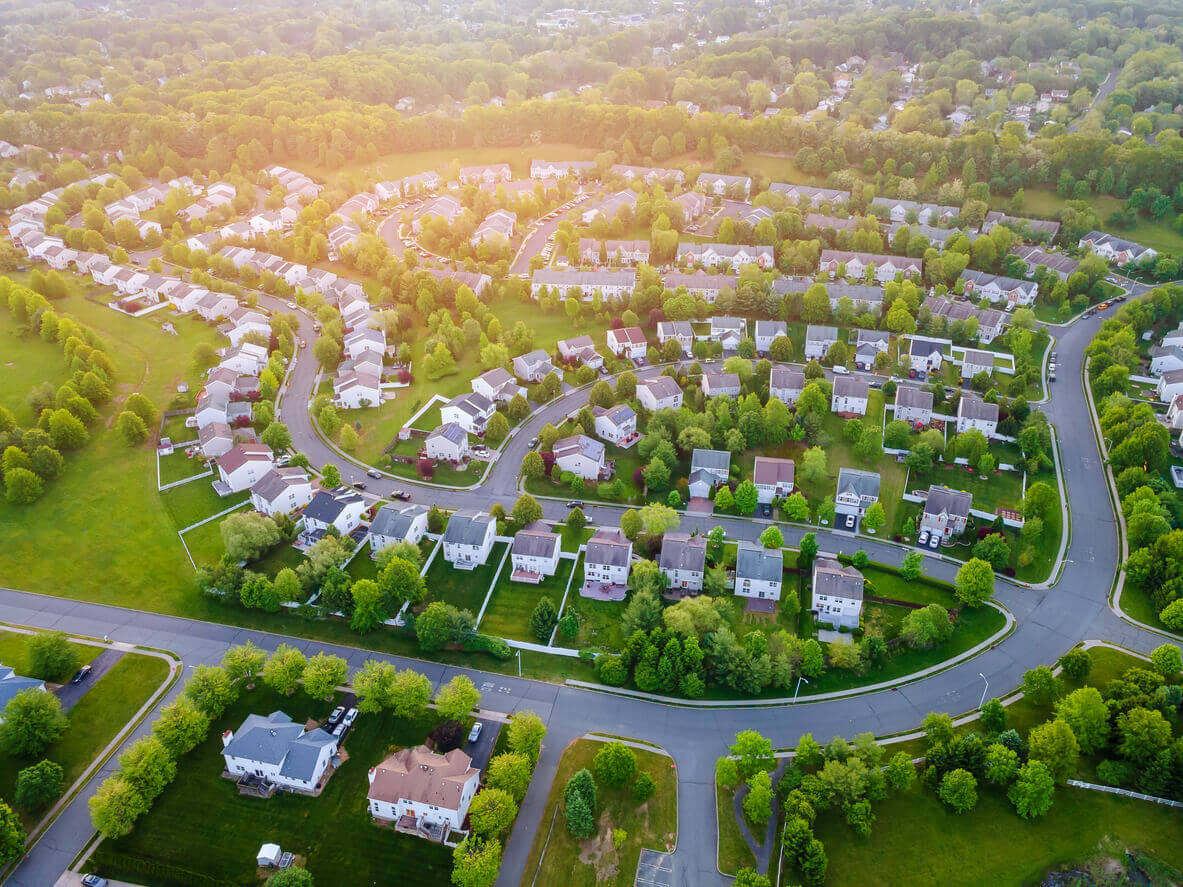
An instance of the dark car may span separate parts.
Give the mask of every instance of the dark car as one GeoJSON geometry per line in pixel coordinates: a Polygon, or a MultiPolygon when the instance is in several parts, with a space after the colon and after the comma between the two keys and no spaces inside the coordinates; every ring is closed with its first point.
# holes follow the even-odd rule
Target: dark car
{"type": "Polygon", "coordinates": [[[529,448],[534,449],[538,446],[539,442],[539,438],[533,437],[529,443],[529,448]]]}
{"type": "Polygon", "coordinates": [[[572,500],[567,502],[566,507],[569,509],[579,508],[583,508],[584,504],[582,500],[572,500]]]}
{"type": "Polygon", "coordinates": [[[366,487],[366,483],[359,481],[353,483],[352,486],[356,489],[365,491],[366,487]]]}
{"type": "Polygon", "coordinates": [[[763,504],[761,507],[761,512],[762,516],[767,517],[771,516],[771,504],[763,504]]]}
{"type": "Polygon", "coordinates": [[[407,501],[411,499],[411,495],[409,492],[402,490],[396,490],[392,492],[392,497],[398,500],[407,501]]]}
{"type": "Polygon", "coordinates": [[[71,679],[71,684],[79,684],[88,677],[92,669],[91,664],[86,664],[79,669],[71,679]]]}

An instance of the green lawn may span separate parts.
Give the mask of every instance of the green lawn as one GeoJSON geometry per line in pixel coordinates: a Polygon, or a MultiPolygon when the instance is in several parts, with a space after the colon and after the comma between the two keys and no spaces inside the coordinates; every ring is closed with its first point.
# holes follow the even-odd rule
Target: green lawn
{"type": "MultiPolygon", "coordinates": [[[[13,668],[18,675],[31,676],[28,649],[28,643],[31,635],[5,630],[0,630],[0,663],[13,668]]],[[[80,664],[91,662],[101,652],[101,648],[85,644],[70,644],[78,655],[80,664]]]]}
{"type": "Polygon", "coordinates": [[[226,552],[220,530],[222,519],[206,523],[189,531],[184,534],[184,541],[194,562],[198,566],[205,564],[212,564],[220,560],[226,552]]]}
{"type": "Polygon", "coordinates": [[[242,491],[222,498],[213,490],[211,479],[207,478],[185,484],[160,493],[160,497],[173,522],[174,527],[179,530],[234,506],[249,501],[249,491],[242,491]]]}
{"type": "MultiPolygon", "coordinates": [[[[495,543],[487,561],[484,565],[470,571],[458,569],[444,559],[442,551],[437,555],[425,577],[428,594],[427,602],[441,600],[453,605],[460,609],[468,609],[475,618],[479,612],[509,543],[495,543]]],[[[509,570],[512,566],[507,558],[504,570],[509,570]]]]}
{"type": "MultiPolygon", "coordinates": [[[[1162,221],[1154,221],[1140,216],[1134,228],[1109,231],[1116,235],[1162,251],[1179,252],[1183,247],[1183,238],[1171,228],[1172,217],[1168,217],[1162,221]]],[[[1024,189],[1025,201],[1019,214],[1058,219],[1061,210],[1068,202],[1052,190],[1024,189]]],[[[1101,217],[1103,231],[1105,220],[1112,214],[1121,210],[1125,202],[1118,198],[1106,195],[1092,195],[1086,201],[1096,209],[1101,217]]],[[[1008,201],[1003,195],[993,201],[996,205],[1005,207],[1008,201]]]]}
{"type": "Polygon", "coordinates": [[[717,864],[720,871],[727,875],[734,875],[740,868],[755,868],[755,858],[741,831],[735,814],[733,804],[736,790],[720,785],[716,781],[716,797],[718,824],[717,864]]]}
{"type": "Polygon", "coordinates": [[[641,848],[660,850],[677,841],[677,774],[672,760],[664,755],[635,749],[639,771],[647,771],[656,783],[655,796],[639,807],[628,790],[597,786],[597,835],[582,842],[567,835],[563,811],[554,812],[561,804],[563,789],[570,776],[583,767],[591,768],[595,754],[604,744],[598,741],[580,738],[564,751],[548,797],[547,805],[522,877],[521,886],[562,885],[566,887],[625,887],[634,883],[641,848]],[[623,828],[628,836],[619,852],[613,848],[611,829],[623,828]]]}
{"type": "Polygon", "coordinates": [[[223,768],[221,731],[238,728],[248,714],[283,710],[299,723],[309,717],[326,718],[334,703],[310,700],[302,694],[285,698],[260,687],[234,704],[210,732],[206,741],[180,762],[177,778],[127,837],[103,842],[90,864],[104,876],[126,878],[141,884],[146,873],[156,885],[257,885],[256,854],[260,844],[269,840],[302,857],[318,883],[355,885],[388,883],[394,871],[406,883],[444,887],[450,883],[451,851],[445,847],[402,834],[371,822],[366,801],[367,771],[393,749],[421,742],[431,727],[432,720],[406,720],[387,713],[361,716],[344,746],[349,757],[332,777],[320,798],[281,793],[267,800],[239,797],[235,784],[219,777],[223,768]]]}
{"type": "MultiPolygon", "coordinates": [[[[201,457],[191,458],[187,457],[183,449],[178,449],[172,455],[159,457],[160,484],[165,485],[201,474],[207,471],[207,466],[201,457]]],[[[216,470],[212,477],[208,478],[205,482],[207,486],[218,477],[216,470]]]]}
{"type": "Polygon", "coordinates": [[[34,424],[37,418],[27,398],[31,390],[47,380],[55,389],[71,376],[59,347],[44,342],[37,335],[20,335],[25,329],[5,310],[0,316],[0,405],[12,411],[19,425],[26,426],[34,424]]]}
{"type": "Polygon", "coordinates": [[[531,631],[530,616],[543,596],[549,596],[556,608],[560,606],[575,564],[573,559],[560,558],[555,575],[546,578],[536,585],[511,581],[512,563],[507,562],[496,585],[488,608],[478,628],[484,634],[524,641],[546,643],[549,638],[540,640],[531,631]]]}
{"type": "Polygon", "coordinates": [[[1014,471],[995,471],[988,477],[982,477],[979,472],[964,465],[954,465],[940,462],[928,474],[909,476],[908,491],[926,490],[932,485],[941,485],[957,490],[970,492],[973,497],[973,508],[994,513],[998,507],[1021,511],[1024,494],[1022,470],[1014,471]]]}

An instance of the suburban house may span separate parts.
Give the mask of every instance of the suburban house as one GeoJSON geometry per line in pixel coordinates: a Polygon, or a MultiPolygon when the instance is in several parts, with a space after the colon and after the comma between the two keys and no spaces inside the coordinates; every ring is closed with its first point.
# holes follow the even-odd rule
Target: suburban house
{"type": "Polygon", "coordinates": [[[667,578],[670,591],[689,592],[698,592],[702,591],[705,566],[706,540],[705,536],[694,536],[681,532],[666,532],[663,537],[661,550],[658,563],[660,569],[667,578]]]}
{"type": "Polygon", "coordinates": [[[354,359],[366,352],[384,353],[386,346],[385,336],[382,331],[368,327],[358,327],[345,334],[343,341],[344,353],[347,358],[354,359]]]}
{"type": "Polygon", "coordinates": [[[476,229],[470,241],[474,247],[493,239],[494,243],[506,241],[513,237],[515,231],[517,219],[516,214],[508,210],[500,209],[489,214],[476,229]]]}
{"type": "Polygon", "coordinates": [[[383,505],[376,514],[368,530],[371,552],[371,556],[376,558],[379,551],[398,542],[419,543],[427,531],[428,508],[417,504],[404,505],[383,505]]]}
{"type": "Polygon", "coordinates": [[[623,599],[626,592],[632,554],[632,543],[618,528],[600,528],[587,542],[584,559],[584,583],[580,593],[586,595],[593,591],[600,596],[611,596],[615,599],[623,599]]]}
{"type": "Polygon", "coordinates": [[[689,295],[701,298],[709,304],[714,304],[721,293],[727,290],[734,291],[738,284],[738,274],[710,274],[700,270],[693,273],[672,272],[665,275],[663,282],[666,289],[673,291],[684,289],[689,295]]]}
{"type": "Polygon", "coordinates": [[[680,245],[677,254],[677,262],[712,267],[728,266],[734,270],[739,270],[748,265],[755,264],[762,269],[772,268],[774,261],[773,247],[765,245],[754,246],[735,244],[687,242],[680,245]]]}
{"type": "Polygon", "coordinates": [[[252,506],[255,510],[272,517],[278,514],[289,514],[307,505],[313,498],[317,489],[305,470],[297,467],[274,468],[262,476],[251,489],[250,499],[252,506]]]}
{"type": "Polygon", "coordinates": [[[820,556],[814,562],[812,574],[812,593],[813,609],[819,623],[827,623],[838,628],[858,628],[862,611],[864,578],[856,568],[843,566],[836,560],[820,556]]]}
{"type": "Polygon", "coordinates": [[[870,387],[868,382],[859,376],[836,376],[833,383],[833,394],[830,408],[833,413],[848,418],[865,415],[867,410],[870,387]]]}
{"type": "Polygon", "coordinates": [[[245,778],[251,782],[260,782],[271,791],[276,787],[306,794],[317,793],[338,749],[338,740],[320,727],[307,730],[280,710],[267,715],[249,715],[237,731],[227,730],[222,734],[223,754],[226,772],[240,782],[245,778]]]}
{"type": "Polygon", "coordinates": [[[270,447],[260,443],[243,443],[235,446],[218,459],[219,480],[214,482],[214,489],[222,497],[251,488],[271,470],[274,464],[274,455],[270,447]]]}
{"type": "Polygon", "coordinates": [[[515,377],[524,383],[539,383],[549,374],[556,371],[551,361],[550,355],[544,350],[538,349],[513,358],[513,369],[515,377]]]}
{"type": "Polygon", "coordinates": [[[757,352],[761,354],[767,354],[771,347],[772,342],[779,337],[787,336],[787,324],[783,321],[757,320],[755,324],[755,330],[754,341],[757,352]]]}
{"type": "Polygon", "coordinates": [[[934,398],[932,392],[912,385],[901,385],[897,388],[894,413],[894,419],[911,423],[915,425],[927,425],[932,421],[934,398]]]}
{"type": "Polygon", "coordinates": [[[835,495],[835,528],[856,531],[859,522],[871,505],[879,500],[880,478],[878,473],[842,467],[839,472],[835,495]]]}
{"type": "Polygon", "coordinates": [[[225,421],[211,421],[199,427],[198,436],[199,446],[205,459],[216,458],[225,454],[238,442],[244,442],[256,439],[252,428],[231,429],[225,421]]]}
{"type": "Polygon", "coordinates": [[[806,380],[803,372],[783,365],[776,365],[771,369],[769,388],[769,396],[777,399],[789,406],[793,405],[802,393],[806,380]]]}
{"type": "Polygon", "coordinates": [[[682,207],[684,221],[691,222],[698,219],[704,214],[707,208],[707,199],[701,193],[694,191],[689,191],[673,199],[680,206],[682,207]]]}
{"type": "Polygon", "coordinates": [[[1011,216],[999,211],[991,211],[986,214],[982,227],[983,233],[989,233],[995,226],[1000,224],[1011,228],[1016,231],[1021,231],[1025,229],[1033,235],[1044,238],[1049,242],[1055,239],[1059,232],[1060,226],[1059,222],[1048,220],[1011,216]]]}
{"type": "Polygon", "coordinates": [[[36,690],[42,692],[48,692],[43,680],[17,675],[12,667],[0,665],[0,723],[3,722],[2,712],[9,702],[18,694],[27,690],[36,690]]]}
{"type": "Polygon", "coordinates": [[[359,494],[345,487],[340,487],[331,491],[322,490],[316,493],[305,509],[303,517],[305,532],[318,539],[331,526],[336,528],[342,536],[352,533],[360,524],[368,506],[365,499],[359,494]]]}
{"type": "Polygon", "coordinates": [[[685,177],[681,170],[673,169],[632,166],[621,164],[614,164],[609,171],[612,175],[618,175],[630,181],[639,177],[649,185],[660,184],[672,184],[680,186],[684,183],[685,177]]]}
{"type": "Polygon", "coordinates": [[[885,211],[892,222],[905,222],[914,221],[924,225],[947,225],[960,216],[959,207],[924,203],[908,200],[891,199],[886,197],[875,197],[871,203],[871,209],[885,211]]]}
{"type": "Polygon", "coordinates": [[[963,290],[966,294],[987,298],[992,301],[1006,300],[1010,305],[1027,306],[1033,303],[1038,293],[1038,284],[1033,281],[1021,280],[980,271],[964,270],[960,276],[963,286],[963,290]]]}
{"type": "Polygon", "coordinates": [[[815,207],[823,204],[844,205],[850,201],[850,195],[849,191],[773,182],[769,187],[769,192],[783,195],[791,202],[801,206],[815,207]]]}
{"type": "Polygon", "coordinates": [[[475,393],[463,393],[455,397],[441,407],[441,420],[443,424],[455,423],[464,428],[466,432],[476,435],[483,433],[489,420],[496,411],[494,402],[483,395],[475,393]]]}
{"type": "Polygon", "coordinates": [[[439,461],[446,461],[456,463],[464,461],[469,456],[468,433],[464,427],[454,422],[448,422],[439,426],[429,433],[425,440],[424,449],[427,457],[439,461]]]}
{"type": "Polygon", "coordinates": [[[606,334],[606,343],[609,350],[618,357],[634,360],[645,358],[647,350],[647,340],[641,328],[634,326],[608,330],[606,334]]]}
{"type": "Polygon", "coordinates": [[[462,829],[471,802],[479,787],[480,771],[472,766],[472,758],[460,749],[453,749],[443,755],[422,746],[397,750],[369,771],[367,799],[370,814],[376,819],[395,823],[396,831],[443,843],[449,832],[462,829]]]}
{"type": "Polygon", "coordinates": [[[927,493],[920,523],[919,529],[947,540],[965,531],[972,504],[972,495],[968,492],[953,490],[944,486],[932,485],[927,493]]]}
{"type": "Polygon", "coordinates": [[[1010,253],[1016,256],[1025,262],[1029,271],[1034,273],[1037,268],[1041,266],[1053,273],[1061,280],[1067,280],[1070,275],[1076,271],[1080,261],[1062,252],[1049,252],[1039,245],[1020,245],[1011,249],[1010,253]]]}
{"type": "Polygon", "coordinates": [[[599,293],[606,298],[625,298],[631,295],[636,284],[636,273],[632,271],[616,270],[586,271],[539,268],[531,275],[531,292],[536,298],[546,287],[564,298],[574,291],[578,291],[583,301],[591,301],[595,293],[599,293]]]}
{"type": "Polygon", "coordinates": [[[581,219],[584,225],[591,225],[597,218],[610,222],[622,215],[625,210],[631,211],[636,205],[637,193],[629,189],[625,189],[604,197],[596,203],[581,211],[581,219]]]}
{"type": "Polygon", "coordinates": [[[624,265],[636,265],[650,262],[650,244],[648,240],[611,240],[601,241],[594,238],[580,238],[578,246],[581,261],[588,264],[597,264],[602,261],[613,262],[624,265]]]}
{"type": "Polygon", "coordinates": [[[1179,345],[1171,346],[1152,346],[1149,352],[1151,357],[1150,368],[1151,375],[1160,376],[1166,372],[1183,369],[1183,346],[1179,345]]]}
{"type": "Polygon", "coordinates": [[[864,278],[868,269],[873,268],[876,279],[881,283],[892,281],[899,274],[906,278],[919,277],[922,272],[922,259],[897,256],[828,249],[821,252],[819,270],[833,274],[853,278],[864,278]]]}
{"type": "Polygon", "coordinates": [[[697,448],[693,450],[689,479],[689,495],[693,498],[709,499],[711,493],[718,485],[728,483],[730,475],[730,452],[723,450],[714,450],[697,448]]]}
{"type": "Polygon", "coordinates": [[[742,597],[769,600],[779,600],[783,579],[783,553],[781,549],[769,549],[759,544],[741,540],[738,544],[736,565],[734,593],[742,597]]]}
{"type": "Polygon", "coordinates": [[[586,480],[597,481],[608,473],[609,468],[605,458],[605,448],[603,443],[585,435],[580,434],[563,438],[555,442],[552,449],[556,463],[563,472],[570,471],[576,476],[586,480]]]}
{"type": "Polygon", "coordinates": [[[212,422],[218,422],[230,425],[249,423],[253,410],[249,402],[233,402],[230,395],[220,392],[211,393],[203,391],[197,398],[195,416],[199,429],[212,422]]]}
{"type": "Polygon", "coordinates": [[[687,321],[659,321],[657,328],[658,342],[662,345],[671,339],[679,342],[682,347],[683,353],[689,354],[694,344],[695,336],[692,325],[687,321]]]}
{"type": "Polygon", "coordinates": [[[795,462],[791,459],[756,456],[754,464],[752,480],[757,490],[759,504],[770,504],[776,499],[785,498],[793,492],[795,477],[795,462]]]}
{"type": "Polygon", "coordinates": [[[712,341],[717,341],[721,343],[725,352],[736,350],[744,337],[746,330],[746,320],[741,317],[735,317],[715,316],[710,319],[710,337],[712,341]]]}
{"type": "Polygon", "coordinates": [[[997,426],[1000,412],[997,404],[984,401],[980,396],[972,392],[965,392],[960,398],[957,410],[956,430],[959,435],[971,429],[979,430],[988,438],[997,437],[997,426]]]}
{"type": "Polygon", "coordinates": [[[457,199],[449,195],[442,195],[435,198],[422,207],[412,222],[412,230],[415,235],[419,234],[425,223],[433,217],[441,218],[451,225],[462,212],[462,205],[457,199]]]}
{"type": "Polygon", "coordinates": [[[486,563],[494,545],[496,528],[496,520],[486,512],[457,511],[449,520],[443,536],[445,560],[458,569],[471,570],[486,563]]]}
{"type": "Polygon", "coordinates": [[[697,189],[714,195],[741,194],[745,199],[751,196],[751,181],[750,177],[703,172],[697,177],[696,184],[697,189]]]}
{"type": "Polygon", "coordinates": [[[222,293],[207,292],[195,303],[195,311],[204,319],[212,322],[227,316],[237,308],[237,302],[233,297],[222,293]]]}
{"type": "Polygon", "coordinates": [[[557,341],[556,346],[560,358],[566,363],[576,363],[598,369],[604,365],[604,359],[597,351],[593,341],[589,335],[583,335],[557,341]]]}
{"type": "Polygon", "coordinates": [[[334,394],[333,402],[336,406],[346,409],[363,409],[379,405],[382,401],[381,378],[377,373],[360,370],[346,370],[339,373],[333,380],[334,394]]]}
{"type": "Polygon", "coordinates": [[[568,176],[577,177],[589,174],[595,170],[596,166],[595,161],[554,161],[532,160],[530,167],[530,179],[560,179],[568,176]]]}
{"type": "Polygon", "coordinates": [[[979,372],[993,373],[995,359],[994,352],[965,348],[961,362],[961,376],[963,380],[970,379],[979,372]]]}
{"type": "Polygon", "coordinates": [[[703,373],[701,385],[703,393],[708,397],[724,396],[739,397],[741,390],[739,374],[716,371],[703,373]]]}
{"type": "Polygon", "coordinates": [[[510,577],[511,581],[536,584],[546,577],[555,575],[560,557],[560,537],[556,533],[539,529],[522,529],[515,534],[511,549],[512,572],[510,577]]]}
{"type": "Polygon", "coordinates": [[[662,375],[646,381],[638,382],[636,388],[636,396],[641,406],[651,411],[655,411],[663,409],[677,409],[682,406],[683,394],[675,379],[669,376],[662,375]]]}
{"type": "Polygon", "coordinates": [[[911,370],[917,373],[929,373],[940,369],[944,357],[943,344],[937,341],[913,337],[909,341],[908,357],[911,370]]]}
{"type": "Polygon", "coordinates": [[[890,332],[878,330],[859,329],[855,345],[854,363],[858,369],[868,371],[873,369],[875,360],[878,354],[887,352],[890,344],[890,332]]]}
{"type": "Polygon", "coordinates": [[[1157,258],[1158,252],[1151,248],[1108,234],[1093,230],[1081,238],[1078,244],[1081,249],[1088,249],[1117,265],[1124,265],[1134,263],[1147,263],[1157,258]]]}
{"type": "Polygon", "coordinates": [[[616,445],[626,447],[630,445],[637,438],[637,415],[626,403],[609,408],[595,407],[592,411],[596,435],[605,440],[616,445]]]}
{"type": "Polygon", "coordinates": [[[838,340],[838,331],[836,327],[816,325],[807,325],[804,347],[804,355],[806,360],[819,360],[824,359],[828,351],[838,340]]]}
{"type": "Polygon", "coordinates": [[[520,393],[525,395],[525,390],[517,383],[509,372],[501,367],[496,367],[474,378],[471,383],[472,391],[495,403],[500,402],[508,402],[516,395],[520,393]]]}
{"type": "Polygon", "coordinates": [[[1156,387],[1157,397],[1160,402],[1171,403],[1179,394],[1183,394],[1183,370],[1173,370],[1163,373],[1160,377],[1156,387]]]}

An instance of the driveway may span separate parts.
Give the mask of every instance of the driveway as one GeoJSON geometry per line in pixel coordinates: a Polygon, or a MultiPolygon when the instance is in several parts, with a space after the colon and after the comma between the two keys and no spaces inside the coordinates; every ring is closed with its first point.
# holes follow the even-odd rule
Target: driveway
{"type": "Polygon", "coordinates": [[[91,673],[79,684],[66,683],[55,692],[62,706],[63,710],[67,712],[85,696],[100,678],[125,655],[122,651],[108,649],[101,652],[91,663],[91,673]]]}
{"type": "Polygon", "coordinates": [[[472,758],[472,766],[483,771],[492,755],[498,737],[503,724],[498,720],[477,718],[475,722],[483,724],[481,734],[476,743],[466,743],[461,749],[472,758]]]}

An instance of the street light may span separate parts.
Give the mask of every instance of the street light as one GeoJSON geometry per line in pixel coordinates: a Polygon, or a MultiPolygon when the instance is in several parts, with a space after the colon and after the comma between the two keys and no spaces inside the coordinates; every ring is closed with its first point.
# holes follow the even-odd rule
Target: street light
{"type": "Polygon", "coordinates": [[[794,703],[796,702],[799,692],[800,687],[802,682],[809,684],[809,681],[802,676],[799,676],[799,679],[797,683],[796,688],[793,699],[794,703]]]}
{"type": "Polygon", "coordinates": [[[983,707],[989,685],[988,679],[986,677],[983,673],[978,673],[985,683],[985,685],[979,705],[979,710],[983,707]]]}
{"type": "Polygon", "coordinates": [[[521,661],[521,650],[520,648],[516,650],[517,654],[518,677],[521,678],[522,674],[521,661]]]}

